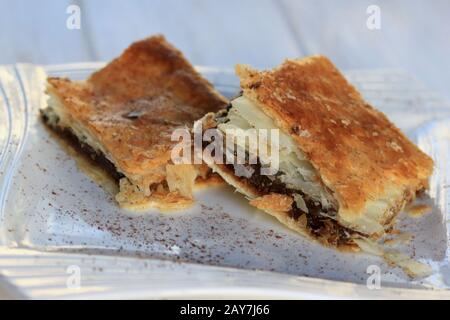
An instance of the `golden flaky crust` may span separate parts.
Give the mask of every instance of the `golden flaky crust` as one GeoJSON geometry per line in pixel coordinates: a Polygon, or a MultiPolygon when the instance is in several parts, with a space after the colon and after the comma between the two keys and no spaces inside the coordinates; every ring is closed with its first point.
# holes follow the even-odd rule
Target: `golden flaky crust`
{"type": "Polygon", "coordinates": [[[368,210],[368,203],[389,198],[389,208],[378,221],[381,226],[389,223],[392,218],[417,191],[427,187],[427,181],[432,171],[433,163],[431,159],[417,148],[413,143],[380,112],[371,107],[328,59],[322,56],[314,56],[300,60],[288,60],[279,67],[271,71],[258,72],[247,66],[238,65],[236,69],[241,81],[244,96],[257,104],[269,116],[273,119],[278,127],[292,137],[319,173],[324,183],[334,194],[339,203],[339,217],[349,226],[368,210]],[[391,192],[400,195],[395,199],[390,199],[391,192]]]}
{"type": "Polygon", "coordinates": [[[121,170],[131,174],[142,174],[167,162],[170,158],[170,151],[175,142],[171,142],[171,134],[175,128],[191,127],[194,121],[210,111],[217,111],[226,104],[226,100],[212,88],[210,84],[200,76],[178,50],[165,41],[163,36],[155,36],[133,44],[118,58],[83,82],[73,82],[67,79],[48,78],[50,88],[63,102],[65,107],[73,118],[91,131],[114,159],[121,170]]]}
{"type": "Polygon", "coordinates": [[[48,78],[47,91],[56,105],[60,105],[65,115],[65,126],[70,128],[77,127],[89,138],[89,144],[103,153],[115,166],[119,172],[123,174],[144,193],[143,197],[148,197],[152,185],[166,181],[166,166],[170,161],[172,147],[179,142],[171,140],[171,133],[178,128],[191,128],[195,120],[202,117],[206,112],[215,112],[224,107],[227,102],[193,67],[183,56],[181,52],[168,43],[163,36],[154,36],[134,43],[119,57],[84,81],[73,81],[63,78],[48,78]]]}

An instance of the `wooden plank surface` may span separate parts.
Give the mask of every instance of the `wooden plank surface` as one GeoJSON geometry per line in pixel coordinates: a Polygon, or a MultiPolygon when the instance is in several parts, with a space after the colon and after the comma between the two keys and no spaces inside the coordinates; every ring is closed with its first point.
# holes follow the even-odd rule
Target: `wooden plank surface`
{"type": "Polygon", "coordinates": [[[329,56],[340,68],[349,69],[382,68],[397,68],[404,69],[424,82],[431,88],[438,90],[450,98],[450,64],[446,61],[450,54],[450,0],[417,0],[413,1],[403,0],[354,0],[340,1],[318,0],[282,0],[278,2],[280,9],[285,15],[297,40],[306,54],[320,53],[329,56]],[[380,8],[381,26],[380,30],[368,30],[366,23],[369,16],[366,12],[368,6],[375,4],[380,8]]]}
{"type": "Polygon", "coordinates": [[[67,0],[42,0],[38,1],[22,0],[0,0],[0,42],[2,45],[0,52],[0,64],[6,64],[20,62],[40,63],[44,64],[91,60],[94,58],[86,40],[86,35],[83,31],[75,30],[70,30],[66,28],[66,20],[68,16],[66,10],[69,4],[73,3],[73,1],[67,0]]]}
{"type": "Polygon", "coordinates": [[[0,52],[0,63],[30,62],[46,64],[98,60],[108,60],[116,56],[133,41],[155,33],[162,33],[185,53],[192,63],[230,67],[237,63],[247,63],[259,67],[272,67],[288,57],[296,57],[317,53],[328,55],[341,68],[347,69],[384,68],[397,68],[404,69],[426,83],[428,87],[435,89],[450,98],[450,64],[445,61],[450,54],[450,0],[350,0],[340,1],[318,0],[238,0],[222,1],[200,0],[42,0],[38,1],[22,0],[0,0],[0,40],[3,46],[0,52]],[[78,4],[81,9],[81,30],[66,29],[67,10],[68,4],[78,4]],[[366,8],[373,3],[381,8],[381,30],[369,30],[366,25],[367,15],[366,8]]]}
{"type": "Polygon", "coordinates": [[[212,65],[229,67],[239,62],[262,66],[276,65],[286,57],[302,55],[299,48],[288,27],[285,23],[284,18],[272,0],[251,0],[207,1],[203,0],[183,1],[176,0],[136,1],[132,5],[127,1],[96,0],[96,1],[82,1],[82,9],[89,24],[89,34],[96,41],[92,41],[96,57],[101,60],[108,60],[117,55],[133,41],[155,33],[163,33],[172,42],[184,52],[194,64],[212,65]],[[97,19],[103,23],[96,23],[97,19]]]}

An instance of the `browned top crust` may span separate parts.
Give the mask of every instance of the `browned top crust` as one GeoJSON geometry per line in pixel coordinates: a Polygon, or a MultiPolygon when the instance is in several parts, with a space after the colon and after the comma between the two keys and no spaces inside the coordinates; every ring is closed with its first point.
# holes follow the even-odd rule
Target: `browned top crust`
{"type": "Polygon", "coordinates": [[[132,44],[122,55],[94,74],[87,81],[75,82],[60,78],[48,78],[48,90],[59,97],[72,118],[83,125],[99,142],[114,159],[120,170],[125,173],[140,175],[165,163],[170,159],[170,150],[175,142],[171,142],[171,134],[175,128],[191,127],[194,121],[208,112],[214,112],[224,107],[227,101],[204,79],[200,76],[178,50],[168,43],[163,36],[157,35],[132,44]]]}
{"type": "MultiPolygon", "coordinates": [[[[271,71],[258,72],[247,66],[238,65],[236,70],[240,78],[244,96],[258,104],[263,111],[273,119],[278,127],[291,136],[315,167],[326,186],[332,190],[340,206],[340,215],[347,215],[347,220],[352,220],[351,216],[363,215],[368,210],[367,203],[387,200],[390,208],[401,205],[400,201],[410,199],[416,191],[428,186],[427,180],[432,171],[433,161],[422,152],[397,128],[380,112],[371,107],[328,59],[322,56],[313,56],[305,59],[285,61],[282,65],[271,71]],[[389,199],[389,193],[395,194],[396,199],[389,199]]],[[[388,221],[379,221],[382,225],[388,221]]]]}

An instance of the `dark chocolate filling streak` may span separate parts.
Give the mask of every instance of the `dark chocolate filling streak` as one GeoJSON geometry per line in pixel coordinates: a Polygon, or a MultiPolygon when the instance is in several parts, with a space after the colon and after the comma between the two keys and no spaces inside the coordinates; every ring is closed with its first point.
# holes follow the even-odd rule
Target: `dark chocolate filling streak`
{"type": "Polygon", "coordinates": [[[118,183],[120,179],[124,177],[124,175],[118,171],[113,163],[109,160],[106,157],[103,153],[98,151],[94,149],[89,145],[79,140],[77,136],[73,133],[71,129],[55,125],[50,124],[48,116],[46,115],[44,111],[41,111],[41,116],[43,121],[48,127],[62,138],[67,142],[78,152],[91,162],[91,164],[95,165],[102,169],[106,173],[115,181],[118,183]]]}
{"type": "MultiPolygon", "coordinates": [[[[305,215],[307,228],[312,235],[319,238],[323,238],[330,244],[340,246],[338,245],[352,244],[351,235],[362,235],[357,232],[340,225],[337,221],[326,216],[327,215],[335,215],[337,211],[323,209],[320,203],[313,200],[299,190],[288,188],[280,179],[275,176],[269,177],[270,176],[260,174],[261,165],[259,163],[254,165],[250,165],[254,171],[250,178],[243,178],[262,195],[266,195],[272,193],[276,193],[291,196],[298,193],[304,199],[308,212],[301,210],[294,201],[291,209],[287,214],[296,221],[303,215],[305,215]],[[320,213],[325,213],[325,215],[320,213]]],[[[226,167],[234,173],[235,168],[233,164],[227,164],[226,167]]]]}

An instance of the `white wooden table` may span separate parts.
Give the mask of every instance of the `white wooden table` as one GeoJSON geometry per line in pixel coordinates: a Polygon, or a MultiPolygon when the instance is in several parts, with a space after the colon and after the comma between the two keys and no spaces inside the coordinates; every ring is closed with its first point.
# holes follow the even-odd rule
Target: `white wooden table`
{"type": "Polygon", "coordinates": [[[183,51],[194,64],[231,67],[237,63],[246,63],[259,67],[271,67],[288,57],[296,57],[319,53],[329,56],[342,69],[389,68],[403,69],[414,75],[428,86],[446,96],[450,97],[450,9],[450,0],[343,0],[339,1],[323,0],[165,0],[0,0],[0,64],[22,62],[48,64],[85,61],[108,60],[116,56],[132,42],[155,33],[163,33],[173,43],[183,51]],[[67,6],[77,4],[81,10],[81,29],[70,30],[66,28],[67,6]],[[366,12],[369,5],[378,5],[381,10],[381,30],[368,30],[366,23],[369,16],[366,12]]]}

